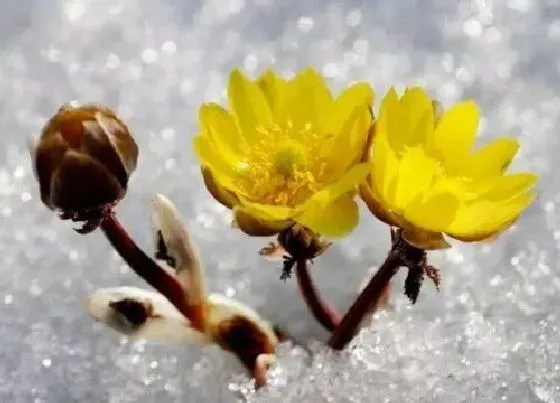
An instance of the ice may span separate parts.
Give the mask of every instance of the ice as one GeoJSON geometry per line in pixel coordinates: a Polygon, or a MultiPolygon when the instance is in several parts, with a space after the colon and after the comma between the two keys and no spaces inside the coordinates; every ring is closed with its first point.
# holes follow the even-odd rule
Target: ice
{"type": "MultiPolygon", "coordinates": [[[[379,1],[215,0],[165,1],[133,0],[22,0],[3,4],[0,18],[0,277],[0,401],[13,403],[108,402],[232,402],[244,399],[255,402],[560,402],[560,208],[560,177],[556,171],[560,139],[560,1],[554,0],[529,1],[465,0],[379,1]],[[311,64],[328,76],[333,88],[339,89],[351,81],[371,80],[379,96],[391,85],[423,84],[445,104],[472,97],[483,107],[482,141],[504,134],[520,137],[521,151],[514,167],[540,173],[539,198],[513,229],[491,245],[456,245],[451,251],[431,254],[431,261],[442,268],[443,288],[439,294],[426,282],[417,305],[411,307],[400,292],[404,274],[397,275],[391,309],[378,315],[345,353],[333,354],[320,345],[328,335],[315,324],[297,294],[295,281],[281,282],[278,264],[263,261],[256,253],[268,240],[248,239],[229,227],[229,213],[210,198],[202,183],[190,142],[197,129],[197,106],[204,100],[223,100],[228,70],[239,65],[253,75],[270,65],[286,74],[311,64]],[[41,205],[27,155],[27,141],[62,104],[73,100],[102,102],[115,107],[130,125],[141,147],[140,163],[118,213],[137,241],[149,249],[148,202],[154,192],[164,193],[178,205],[205,260],[210,289],[237,297],[290,331],[305,347],[282,345],[267,388],[256,393],[237,361],[216,348],[164,346],[127,340],[93,322],[86,314],[80,300],[95,287],[142,284],[108,246],[100,233],[80,237],[41,205]]],[[[318,260],[314,272],[321,288],[342,310],[349,305],[369,267],[380,264],[388,248],[388,233],[364,211],[361,227],[318,260]]]]}

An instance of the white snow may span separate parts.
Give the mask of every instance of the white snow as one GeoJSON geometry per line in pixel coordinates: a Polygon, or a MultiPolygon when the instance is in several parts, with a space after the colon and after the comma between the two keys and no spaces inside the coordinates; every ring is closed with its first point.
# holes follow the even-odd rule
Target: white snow
{"type": "MultiPolygon", "coordinates": [[[[560,68],[559,45],[560,3],[556,1],[455,1],[193,0],[23,0],[4,3],[0,17],[0,297],[0,401],[16,403],[105,402],[232,402],[242,398],[257,402],[560,402],[560,268],[558,256],[560,237],[560,176],[557,172],[560,146],[560,68]],[[445,104],[471,97],[483,107],[482,141],[504,134],[520,137],[521,151],[514,167],[540,173],[539,198],[513,229],[491,245],[456,245],[450,252],[431,254],[431,261],[442,269],[443,289],[438,295],[427,281],[417,304],[411,307],[401,293],[403,274],[395,278],[391,310],[379,315],[344,354],[333,354],[318,346],[328,335],[316,325],[297,294],[295,280],[282,283],[278,264],[264,261],[256,254],[268,239],[250,239],[229,227],[229,213],[212,200],[202,183],[190,142],[197,129],[197,108],[201,101],[223,101],[229,69],[240,66],[252,74],[271,66],[286,74],[310,64],[325,73],[336,90],[355,80],[370,80],[380,97],[390,85],[423,84],[445,104]],[[100,232],[81,237],[41,205],[26,151],[27,138],[38,134],[43,123],[62,104],[73,100],[102,102],[116,108],[133,130],[141,149],[139,165],[118,214],[141,245],[150,249],[149,201],[154,192],[165,194],[180,208],[205,263],[210,290],[237,298],[311,345],[313,354],[283,344],[268,387],[254,394],[240,364],[216,348],[177,347],[129,341],[89,319],[80,301],[95,288],[142,284],[110,248],[100,232]]],[[[322,291],[342,310],[348,307],[369,267],[380,264],[388,248],[387,230],[364,211],[359,229],[317,260],[314,272],[322,291]]]]}

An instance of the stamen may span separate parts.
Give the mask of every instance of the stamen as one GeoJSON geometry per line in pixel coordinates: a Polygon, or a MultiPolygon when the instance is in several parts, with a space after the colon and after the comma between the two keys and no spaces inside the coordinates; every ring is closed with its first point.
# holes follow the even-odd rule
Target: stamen
{"type": "Polygon", "coordinates": [[[290,119],[283,126],[275,125],[267,126],[261,126],[256,129],[260,136],[258,141],[247,148],[243,165],[238,167],[238,186],[250,200],[258,203],[288,206],[294,206],[305,201],[325,184],[328,176],[330,166],[320,151],[320,145],[324,143],[325,138],[323,134],[314,132],[311,123],[305,124],[303,128],[297,129],[290,119]]]}

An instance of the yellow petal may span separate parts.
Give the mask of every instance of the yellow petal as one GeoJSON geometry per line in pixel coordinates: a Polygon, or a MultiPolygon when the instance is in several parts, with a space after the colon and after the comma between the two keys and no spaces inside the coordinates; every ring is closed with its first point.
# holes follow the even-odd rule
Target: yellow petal
{"type": "Polygon", "coordinates": [[[235,194],[235,193],[229,191],[225,188],[220,185],[209,168],[203,166],[201,170],[202,172],[203,179],[207,189],[214,198],[219,202],[228,208],[232,208],[239,201],[235,194]]]}
{"type": "Polygon", "coordinates": [[[391,88],[383,99],[381,107],[379,120],[380,130],[387,138],[388,143],[393,150],[397,155],[403,152],[410,147],[414,147],[421,144],[425,144],[426,140],[433,130],[434,118],[432,103],[425,90],[419,87],[412,87],[407,89],[401,99],[399,99],[395,89],[391,88]]]}
{"type": "Polygon", "coordinates": [[[433,182],[437,179],[440,168],[438,163],[426,155],[422,149],[418,148],[410,148],[405,153],[399,163],[399,169],[396,175],[395,188],[395,197],[394,201],[397,209],[404,209],[419,196],[430,192],[433,182]]]}
{"type": "Polygon", "coordinates": [[[257,218],[265,220],[280,221],[289,220],[297,213],[296,209],[288,206],[264,204],[259,203],[248,200],[245,196],[239,195],[238,196],[240,200],[240,204],[247,213],[257,218]]]}
{"type": "Polygon", "coordinates": [[[400,100],[394,88],[390,89],[382,102],[378,123],[380,126],[380,131],[386,136],[389,145],[397,155],[405,151],[407,148],[416,146],[425,143],[427,137],[433,129],[433,123],[434,119],[431,100],[423,89],[418,87],[413,87],[407,89],[400,100]]]}
{"type": "Polygon", "coordinates": [[[487,232],[478,232],[470,234],[465,235],[461,235],[455,234],[454,235],[448,234],[452,238],[459,240],[463,242],[488,242],[496,240],[501,234],[517,221],[518,216],[511,221],[505,223],[501,228],[487,232]]]}
{"type": "Polygon", "coordinates": [[[428,231],[435,232],[445,232],[453,221],[457,213],[459,206],[459,201],[455,195],[451,193],[440,192],[432,195],[425,200],[411,203],[403,213],[405,219],[414,227],[428,231]]]}
{"type": "Polygon", "coordinates": [[[214,143],[210,138],[198,135],[193,140],[193,147],[201,165],[206,166],[211,170],[213,174],[222,185],[230,187],[233,183],[233,179],[237,176],[235,169],[235,162],[227,159],[220,151],[219,146],[214,143]]]}
{"type": "Polygon", "coordinates": [[[317,126],[319,122],[318,118],[328,110],[330,110],[333,101],[332,95],[326,84],[324,79],[318,72],[311,68],[306,68],[300,72],[292,79],[287,84],[285,88],[285,97],[283,101],[282,110],[281,114],[278,119],[279,122],[286,122],[297,131],[312,126],[317,126]]]}
{"type": "Polygon", "coordinates": [[[203,104],[199,110],[199,120],[202,130],[202,134],[205,135],[210,136],[214,142],[222,148],[229,150],[233,153],[239,153],[244,139],[240,136],[232,116],[222,107],[214,103],[206,103],[208,104],[203,104]]]}
{"type": "Polygon", "coordinates": [[[351,164],[360,160],[369,137],[372,119],[368,108],[364,106],[357,106],[342,127],[339,133],[338,132],[330,143],[330,153],[329,157],[333,164],[333,170],[335,174],[346,171],[351,164]]]}
{"type": "Polygon", "coordinates": [[[466,101],[455,105],[446,112],[445,112],[437,126],[430,141],[431,146],[446,162],[452,166],[460,165],[466,156],[470,154],[474,143],[479,120],[479,110],[477,105],[471,101],[466,101]]]}
{"type": "Polygon", "coordinates": [[[376,130],[376,123],[374,119],[373,113],[372,111],[370,115],[372,119],[368,132],[366,143],[364,145],[364,149],[362,150],[362,154],[360,160],[362,162],[370,162],[373,158],[373,144],[375,136],[376,130]]]}
{"type": "Polygon", "coordinates": [[[366,113],[373,102],[374,96],[373,90],[368,83],[362,82],[352,85],[341,92],[334,101],[330,109],[325,111],[321,117],[321,128],[325,133],[329,133],[333,135],[340,133],[346,123],[351,117],[357,107],[363,107],[366,113]]]}
{"type": "Polygon", "coordinates": [[[489,216],[495,209],[495,204],[485,201],[481,201],[461,207],[458,211],[454,221],[451,224],[447,233],[454,237],[468,236],[480,233],[492,232],[492,228],[489,232],[485,227],[489,216]]]}
{"type": "Polygon", "coordinates": [[[425,90],[419,87],[412,87],[407,90],[400,101],[400,123],[402,128],[398,132],[388,134],[392,138],[398,137],[398,142],[403,148],[413,147],[426,142],[427,135],[433,131],[434,125],[434,117],[432,103],[425,90]]]}
{"type": "Polygon", "coordinates": [[[287,81],[272,70],[267,70],[261,74],[257,80],[257,84],[261,89],[265,96],[270,106],[273,115],[277,118],[281,108],[285,94],[287,81]]]}
{"type": "Polygon", "coordinates": [[[285,221],[265,220],[254,216],[246,209],[242,205],[238,205],[233,208],[234,216],[234,225],[247,234],[251,236],[257,236],[262,237],[274,235],[287,228],[292,223],[289,220],[285,221]]]}
{"type": "Polygon", "coordinates": [[[372,178],[373,179],[372,188],[375,188],[377,193],[383,201],[390,205],[394,205],[395,193],[391,192],[392,188],[391,185],[394,181],[399,168],[398,164],[398,160],[393,151],[389,146],[385,136],[377,135],[374,141],[373,161],[372,166],[373,173],[372,178]]]}
{"type": "Polygon", "coordinates": [[[320,206],[327,205],[340,196],[357,188],[360,183],[364,182],[370,170],[369,164],[361,164],[355,165],[351,168],[337,181],[326,186],[318,192],[311,196],[309,200],[304,203],[301,208],[302,210],[306,210],[320,206]]]}
{"type": "Polygon", "coordinates": [[[390,207],[385,205],[382,200],[374,191],[368,184],[364,183],[359,186],[359,192],[360,196],[365,203],[368,208],[378,219],[387,224],[393,226],[400,226],[401,223],[397,216],[390,212],[390,207]]]}
{"type": "Polygon", "coordinates": [[[230,75],[228,90],[228,101],[241,136],[251,143],[257,140],[259,136],[256,128],[260,126],[266,126],[272,123],[272,113],[266,98],[264,94],[257,84],[246,77],[239,69],[234,69],[230,75]]]}
{"type": "Polygon", "coordinates": [[[479,195],[479,197],[489,201],[500,202],[505,201],[517,195],[522,192],[525,192],[535,184],[538,178],[537,175],[525,173],[521,173],[519,174],[515,174],[497,177],[487,182],[487,191],[479,195]]]}
{"type": "Polygon", "coordinates": [[[519,148],[519,144],[517,140],[512,138],[504,137],[495,140],[489,144],[481,148],[470,157],[466,169],[466,173],[473,177],[481,177],[494,175],[498,175],[506,171],[519,148]]]}
{"type": "Polygon", "coordinates": [[[324,236],[337,237],[343,236],[351,232],[357,226],[359,219],[359,210],[357,204],[350,194],[344,194],[336,199],[331,203],[319,205],[313,208],[305,210],[294,218],[299,223],[324,236]]]}
{"type": "Polygon", "coordinates": [[[399,99],[396,91],[394,88],[390,88],[382,101],[380,109],[379,118],[376,124],[377,127],[376,136],[385,138],[388,145],[392,148],[393,152],[400,152],[404,147],[404,145],[400,143],[400,134],[405,130],[405,123],[402,118],[399,99]]]}
{"type": "Polygon", "coordinates": [[[502,203],[495,203],[487,201],[480,201],[463,207],[458,211],[455,219],[450,226],[447,232],[452,236],[458,239],[464,239],[468,238],[479,239],[491,235],[497,231],[502,231],[514,222],[524,209],[531,204],[535,197],[535,193],[522,193],[507,201],[502,203]]]}
{"type": "Polygon", "coordinates": [[[427,149],[428,139],[433,136],[434,128],[434,116],[432,112],[428,110],[414,122],[412,123],[411,136],[409,142],[408,147],[412,147],[417,146],[427,149]]]}
{"type": "Polygon", "coordinates": [[[415,120],[422,116],[426,110],[432,111],[432,101],[424,88],[415,86],[417,87],[407,87],[400,101],[404,112],[411,120],[415,120]]]}
{"type": "Polygon", "coordinates": [[[439,123],[445,111],[445,109],[441,102],[437,100],[432,100],[432,104],[433,117],[434,125],[440,124],[439,123]]]}
{"type": "Polygon", "coordinates": [[[433,250],[446,249],[452,247],[444,238],[442,233],[438,232],[432,232],[421,230],[414,228],[407,228],[403,230],[402,237],[410,244],[420,249],[427,250],[433,250]]]}

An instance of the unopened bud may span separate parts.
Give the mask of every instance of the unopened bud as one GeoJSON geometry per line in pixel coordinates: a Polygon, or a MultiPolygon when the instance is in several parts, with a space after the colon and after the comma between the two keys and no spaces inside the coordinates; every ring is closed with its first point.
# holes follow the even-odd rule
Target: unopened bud
{"type": "Polygon", "coordinates": [[[125,196],[129,178],[136,167],[138,155],[138,147],[126,126],[114,112],[106,107],[93,105],[86,105],[78,107],[64,106],[46,123],[38,140],[32,151],[35,174],[40,186],[41,199],[45,205],[54,210],[61,211],[63,216],[78,221],[87,221],[114,205],[125,196]]]}

